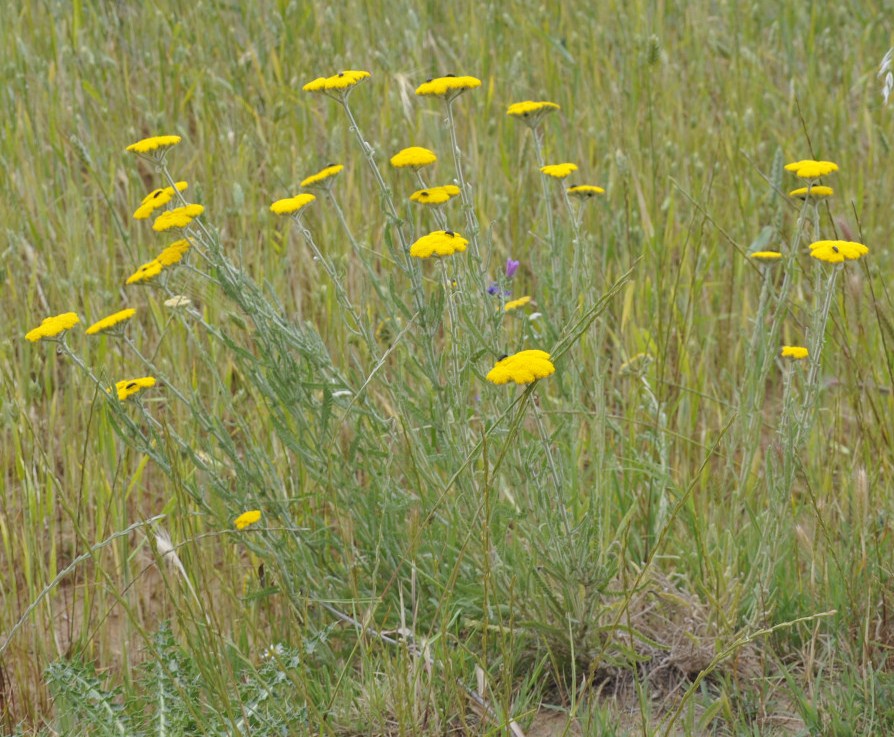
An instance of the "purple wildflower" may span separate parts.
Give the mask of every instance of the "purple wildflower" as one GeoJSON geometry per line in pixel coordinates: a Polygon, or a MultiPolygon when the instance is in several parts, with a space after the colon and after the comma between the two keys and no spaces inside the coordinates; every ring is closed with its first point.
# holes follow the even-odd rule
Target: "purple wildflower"
{"type": "Polygon", "coordinates": [[[520,265],[520,261],[508,258],[506,263],[506,267],[505,271],[507,279],[511,279],[517,271],[520,265]]]}

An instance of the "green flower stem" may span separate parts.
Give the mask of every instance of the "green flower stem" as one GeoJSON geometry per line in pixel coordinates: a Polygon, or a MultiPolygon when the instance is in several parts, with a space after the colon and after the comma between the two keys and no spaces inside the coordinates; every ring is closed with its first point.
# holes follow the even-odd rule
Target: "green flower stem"
{"type": "Polygon", "coordinates": [[[306,243],[314,255],[316,261],[321,264],[335,287],[338,301],[341,306],[350,316],[356,327],[349,326],[349,330],[362,336],[366,342],[369,351],[374,360],[378,361],[378,353],[373,333],[363,319],[358,314],[345,289],[333,264],[324,256],[315,242],[310,231],[302,222],[300,215],[293,215],[292,219],[306,243]]]}
{"type": "MultiPolygon", "coordinates": [[[[436,206],[431,208],[433,212],[433,216],[439,228],[443,230],[447,230],[447,224],[446,215],[441,211],[439,207],[436,206]]],[[[428,187],[418,168],[415,171],[415,177],[422,190],[428,189],[428,187]]]]}
{"type": "Polygon", "coordinates": [[[484,278],[484,269],[479,244],[479,238],[480,226],[475,211],[471,195],[471,186],[466,182],[461,160],[462,156],[457,137],[455,121],[452,105],[452,101],[449,97],[445,103],[456,177],[459,186],[468,229],[467,237],[471,245],[471,255],[474,262],[474,268],[470,269],[477,278],[479,291],[483,293],[485,289],[484,278]]]}
{"type": "MultiPolygon", "coordinates": [[[[548,176],[540,174],[544,205],[546,212],[548,232],[548,244],[552,257],[552,273],[553,289],[558,282],[560,271],[560,261],[557,247],[555,227],[549,188],[548,176]]],[[[535,151],[539,169],[545,165],[543,150],[543,135],[542,128],[538,126],[532,129],[535,151]]]]}

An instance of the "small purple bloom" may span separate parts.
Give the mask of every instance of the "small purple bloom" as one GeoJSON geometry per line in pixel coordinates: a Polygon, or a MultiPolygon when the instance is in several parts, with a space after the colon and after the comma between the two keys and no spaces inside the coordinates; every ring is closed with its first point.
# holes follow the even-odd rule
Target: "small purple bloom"
{"type": "Polygon", "coordinates": [[[492,296],[496,296],[500,290],[499,284],[493,281],[487,289],[487,293],[492,296]]]}
{"type": "Polygon", "coordinates": [[[506,269],[505,271],[507,279],[511,279],[517,271],[520,265],[520,261],[514,260],[508,257],[506,264],[506,269]]]}

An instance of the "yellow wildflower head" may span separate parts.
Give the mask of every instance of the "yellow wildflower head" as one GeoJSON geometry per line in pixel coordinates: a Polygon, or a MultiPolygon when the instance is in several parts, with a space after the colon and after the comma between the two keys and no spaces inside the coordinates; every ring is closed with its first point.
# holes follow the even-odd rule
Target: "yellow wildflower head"
{"type": "Polygon", "coordinates": [[[203,214],[204,206],[196,204],[189,204],[184,206],[175,208],[167,211],[158,216],[153,225],[153,229],[157,232],[163,232],[175,228],[183,228],[188,226],[196,216],[203,214]]]}
{"type": "Polygon", "coordinates": [[[460,193],[459,187],[455,185],[442,185],[416,191],[410,196],[410,200],[425,205],[440,205],[445,203],[460,193]]]}
{"type": "Polygon", "coordinates": [[[531,101],[529,100],[510,104],[507,110],[507,115],[523,121],[527,125],[533,128],[537,126],[548,113],[561,109],[559,105],[555,103],[546,101],[531,101]]]}
{"type": "Polygon", "coordinates": [[[93,335],[107,330],[131,319],[135,314],[136,310],[132,308],[128,308],[115,313],[104,318],[89,326],[86,330],[86,335],[93,335]]]}
{"type": "Polygon", "coordinates": [[[327,94],[332,97],[343,98],[347,96],[354,86],[371,76],[369,72],[360,70],[347,70],[328,77],[319,77],[307,83],[302,87],[304,91],[327,94]]]}
{"type": "Polygon", "coordinates": [[[145,389],[153,387],[156,383],[155,378],[150,376],[120,381],[116,383],[116,389],[119,400],[123,401],[145,389]]]}
{"type": "Polygon", "coordinates": [[[531,302],[532,296],[526,295],[517,299],[506,302],[503,308],[504,311],[507,312],[514,310],[527,304],[531,302]]]}
{"type": "Polygon", "coordinates": [[[422,147],[414,146],[403,149],[390,158],[390,162],[391,166],[397,168],[410,168],[419,169],[425,166],[431,165],[437,161],[437,156],[430,150],[422,147]]]}
{"type": "Polygon", "coordinates": [[[825,240],[813,242],[810,246],[810,256],[821,261],[834,264],[841,263],[846,260],[857,260],[868,253],[869,249],[864,245],[859,243],[840,240],[825,240]]]}
{"type": "Polygon", "coordinates": [[[540,350],[525,350],[510,356],[506,356],[498,360],[494,367],[486,375],[487,380],[495,384],[505,384],[512,381],[518,384],[528,384],[555,373],[555,367],[551,361],[550,353],[540,350]]]}
{"type": "MultiPolygon", "coordinates": [[[[144,197],[140,205],[134,213],[134,219],[148,219],[154,211],[166,205],[173,199],[175,192],[174,187],[167,187],[154,190],[144,197]]],[[[188,188],[188,183],[184,181],[175,183],[176,191],[181,192],[188,188]]]]}
{"type": "Polygon", "coordinates": [[[234,525],[237,529],[241,530],[251,525],[256,523],[260,520],[261,516],[260,510],[249,510],[239,515],[234,521],[234,525]]]}
{"type": "Polygon", "coordinates": [[[558,164],[548,165],[541,167],[540,171],[545,175],[559,179],[563,179],[573,172],[578,170],[578,166],[573,163],[562,163],[558,164]]]}
{"type": "Polygon", "coordinates": [[[789,358],[793,360],[803,360],[809,356],[809,352],[806,347],[798,346],[782,346],[780,357],[789,358]]]}
{"type": "Polygon", "coordinates": [[[162,135],[142,139],[126,147],[126,151],[139,154],[148,155],[158,151],[162,156],[171,147],[180,143],[182,139],[177,135],[162,135]]]}
{"type": "Polygon", "coordinates": [[[168,246],[156,257],[156,261],[160,263],[162,267],[168,267],[180,262],[191,246],[191,242],[186,239],[181,239],[172,243],[168,246]]]}
{"type": "Polygon", "coordinates": [[[811,198],[819,199],[829,197],[833,195],[833,189],[830,187],[822,185],[813,185],[815,186],[797,188],[789,192],[789,196],[802,199],[811,198]]]}
{"type": "Polygon", "coordinates": [[[79,318],[75,312],[69,312],[45,318],[44,318],[39,326],[26,333],[25,338],[32,343],[45,338],[54,338],[79,323],[79,318]]]}
{"type": "Polygon", "coordinates": [[[457,252],[465,251],[468,244],[467,240],[457,233],[450,230],[436,230],[416,240],[410,247],[410,255],[417,258],[428,258],[434,256],[450,256],[457,252]]]}
{"type": "Polygon", "coordinates": [[[443,97],[446,101],[450,102],[465,91],[480,87],[481,81],[473,76],[463,76],[448,75],[430,79],[418,86],[414,93],[421,96],[434,96],[443,97]]]}
{"type": "Polygon", "coordinates": [[[785,165],[786,170],[794,173],[798,178],[807,179],[816,179],[822,176],[838,171],[838,165],[830,161],[800,160],[785,165]]]}
{"type": "Polygon", "coordinates": [[[156,258],[151,261],[143,264],[132,274],[127,278],[125,284],[129,285],[148,281],[154,278],[160,274],[164,267],[156,258]]]}
{"type": "Polygon", "coordinates": [[[302,193],[292,197],[279,200],[271,204],[270,209],[274,214],[294,214],[298,212],[316,199],[315,195],[307,193],[302,193]]]}
{"type": "Polygon", "coordinates": [[[748,254],[750,258],[760,261],[765,261],[769,262],[776,261],[782,258],[782,253],[775,251],[758,251],[748,254]]]}
{"type": "Polygon", "coordinates": [[[593,185],[575,185],[567,188],[566,193],[570,196],[582,199],[587,199],[599,194],[603,194],[605,192],[604,188],[593,185]]]}
{"type": "Polygon", "coordinates": [[[331,179],[343,170],[345,166],[338,164],[329,164],[316,173],[306,178],[300,182],[300,186],[305,188],[318,187],[324,189],[329,189],[332,184],[331,179]]]}

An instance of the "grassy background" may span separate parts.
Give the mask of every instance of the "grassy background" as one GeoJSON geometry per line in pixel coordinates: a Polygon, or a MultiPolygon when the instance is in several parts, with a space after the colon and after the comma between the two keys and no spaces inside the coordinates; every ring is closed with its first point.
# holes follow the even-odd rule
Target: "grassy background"
{"type": "MultiPolygon", "coordinates": [[[[327,9],[299,3],[34,3],[3,5],[0,214],[7,236],[2,256],[2,463],[0,633],[6,633],[58,572],[97,541],[161,511],[199,596],[197,605],[169,569],[154,566],[153,546],[141,533],[116,538],[43,599],[2,655],[1,709],[7,722],[39,726],[54,719],[43,672],[58,659],[86,659],[131,694],[136,663],[152,658],[152,635],[167,618],[207,684],[202,700],[236,716],[239,669],[276,641],[301,649],[303,670],[295,682],[315,732],[498,730],[473,716],[454,676],[473,686],[475,664],[486,670],[493,707],[527,725],[548,706],[574,714],[574,728],[599,735],[637,720],[652,730],[683,687],[736,637],[796,618],[836,609],[836,616],[785,629],[735,650],[747,665],[721,667],[698,693],[688,733],[879,733],[894,707],[887,667],[890,540],[891,339],[888,126],[874,71],[889,45],[882,4],[574,3],[551,9],[536,3],[345,3],[327,9]],[[488,323],[485,342],[462,368],[460,389],[437,388],[419,362],[425,336],[413,331],[369,389],[368,415],[326,432],[326,370],[310,367],[299,376],[307,423],[296,449],[283,443],[262,393],[227,346],[182,329],[151,290],[123,289],[124,277],[159,250],[159,238],[130,214],[158,176],[122,150],[143,135],[176,132],[185,138],[169,160],[219,232],[223,250],[272,296],[295,325],[315,324],[331,365],[355,388],[375,363],[346,327],[333,290],[296,232],[267,213],[269,202],[297,191],[297,182],[330,161],[347,164],[335,190],[357,237],[374,254],[388,254],[380,196],[337,105],[301,92],[302,83],[342,68],[369,69],[374,76],[351,96],[354,114],[381,161],[404,145],[428,145],[441,158],[430,179],[453,181],[442,108],[412,94],[425,78],[449,72],[479,76],[483,87],[458,101],[458,132],[494,277],[508,255],[523,262],[514,290],[535,295],[542,320],[488,323]],[[816,156],[841,165],[821,231],[850,233],[872,252],[840,278],[823,356],[821,410],[806,446],[769,576],[754,580],[774,489],[764,463],[773,464],[782,382],[779,370],[770,372],[761,434],[748,448],[719,437],[737,412],[761,276],[742,255],[767,225],[788,239],[798,212],[772,186],[774,161],[816,156]],[[143,307],[133,339],[220,421],[240,452],[267,463],[254,480],[235,475],[227,496],[187,464],[168,475],[118,436],[91,383],[49,347],[21,339],[43,316],[75,309],[86,323],[134,303],[143,307]],[[483,375],[501,352],[553,345],[577,309],[591,304],[632,266],[632,278],[537,392],[576,534],[564,534],[540,430],[529,412],[496,477],[488,477],[504,432],[444,499],[440,490],[517,394],[485,384],[483,375]],[[608,194],[585,209],[585,290],[546,278],[552,260],[530,134],[504,113],[509,102],[551,99],[563,108],[546,123],[546,158],[580,165],[579,181],[603,185],[608,194]],[[359,638],[313,602],[316,598],[389,631],[403,622],[431,641],[451,678],[430,676],[409,653],[359,638]],[[274,520],[260,542],[223,533],[234,513],[257,504],[274,520]],[[606,629],[629,596],[635,603],[624,621],[655,644],[640,647],[606,629]],[[655,555],[668,507],[685,497],[640,591],[630,589],[644,561],[655,555]],[[580,704],[574,688],[595,662],[606,698],[580,704]],[[437,420],[445,390],[457,416],[437,420]],[[309,529],[300,545],[276,529],[309,529]],[[640,371],[624,365],[639,352],[651,357],[640,371]]],[[[406,323],[395,319],[405,282],[386,257],[369,257],[389,298],[383,306],[330,211],[321,205],[305,221],[382,337],[381,351],[406,323]]],[[[213,283],[179,277],[207,321],[253,351],[260,345],[240,314],[213,283]]],[[[125,348],[76,334],[71,345],[108,381],[143,373],[125,348]]],[[[783,342],[802,343],[813,303],[812,265],[800,258],[803,271],[783,326],[783,342]]],[[[191,414],[160,392],[146,405],[198,448],[213,451],[191,414]]],[[[570,233],[555,189],[561,262],[571,269],[570,233]]],[[[399,199],[415,187],[400,172],[385,172],[399,199]]],[[[405,208],[414,232],[430,227],[427,215],[405,208]]],[[[438,294],[437,270],[425,266],[427,294],[438,294]]],[[[437,332],[438,355],[451,341],[437,332]]]]}

